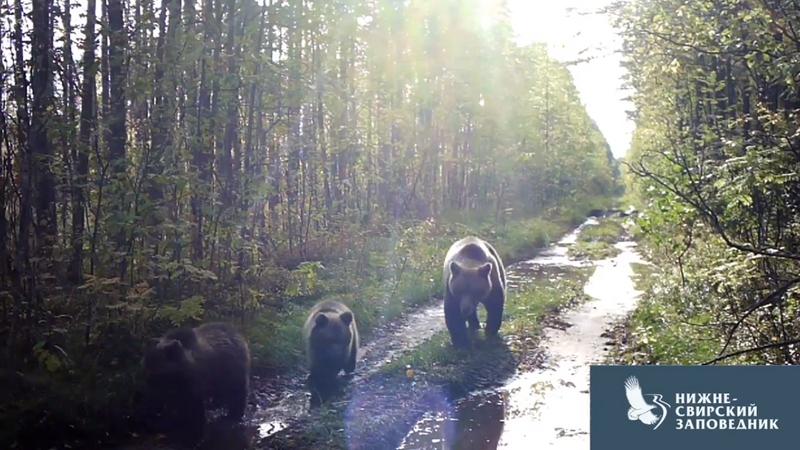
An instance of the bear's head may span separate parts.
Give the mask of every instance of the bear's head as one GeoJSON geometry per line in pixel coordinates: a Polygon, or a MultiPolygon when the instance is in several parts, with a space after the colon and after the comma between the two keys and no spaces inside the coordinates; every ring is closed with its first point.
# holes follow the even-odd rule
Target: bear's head
{"type": "Polygon", "coordinates": [[[146,378],[148,383],[170,381],[175,378],[186,377],[187,367],[191,365],[193,359],[191,353],[185,349],[181,341],[177,339],[163,337],[155,340],[154,345],[145,353],[144,360],[144,369],[146,378]]]}
{"type": "Polygon", "coordinates": [[[347,311],[342,313],[324,312],[319,312],[314,320],[314,324],[310,336],[310,345],[314,350],[316,359],[325,364],[335,365],[339,364],[348,357],[352,338],[351,325],[353,321],[353,316],[351,312],[347,311]]]}
{"type": "Polygon", "coordinates": [[[457,261],[452,261],[450,265],[450,275],[448,283],[448,288],[450,292],[455,298],[459,299],[459,307],[461,315],[465,319],[475,311],[479,302],[487,297],[492,289],[491,273],[492,269],[492,264],[488,262],[476,267],[467,267],[460,265],[457,261]]]}
{"type": "Polygon", "coordinates": [[[193,365],[194,361],[190,351],[187,351],[180,340],[163,337],[155,340],[154,344],[146,351],[143,363],[146,384],[142,408],[145,420],[152,427],[163,426],[163,422],[175,419],[170,417],[176,414],[175,410],[193,393],[193,365]]]}

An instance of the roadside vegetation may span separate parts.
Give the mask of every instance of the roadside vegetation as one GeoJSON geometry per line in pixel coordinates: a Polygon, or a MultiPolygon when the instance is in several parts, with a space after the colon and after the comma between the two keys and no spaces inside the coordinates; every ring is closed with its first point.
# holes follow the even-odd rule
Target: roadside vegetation
{"type": "Polygon", "coordinates": [[[724,364],[800,364],[800,156],[800,94],[797,77],[800,52],[795,26],[800,15],[797,2],[781,0],[754,3],[662,0],[621,4],[614,10],[624,43],[625,65],[629,69],[637,127],[625,165],[629,197],[641,212],[637,220],[640,248],[654,265],[642,273],[643,301],[628,323],[626,349],[621,361],[681,364],[707,363],[724,364]]]}
{"type": "MultiPolygon", "coordinates": [[[[706,330],[711,320],[710,308],[688,298],[676,298],[681,294],[681,290],[674,287],[669,279],[665,280],[659,278],[663,272],[651,265],[634,264],[636,288],[643,292],[636,309],[629,316],[624,324],[612,332],[615,344],[612,348],[610,359],[616,364],[698,364],[713,358],[718,350],[719,342],[715,339],[710,339],[706,330]],[[687,320],[686,311],[692,307],[692,323],[687,320]]],[[[740,360],[741,364],[751,361],[740,360]]]]}

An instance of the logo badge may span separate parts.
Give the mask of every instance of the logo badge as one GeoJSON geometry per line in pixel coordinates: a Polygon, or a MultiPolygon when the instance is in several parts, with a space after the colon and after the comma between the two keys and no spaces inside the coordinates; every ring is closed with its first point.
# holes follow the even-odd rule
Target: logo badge
{"type": "Polygon", "coordinates": [[[645,425],[652,426],[654,430],[659,428],[666,418],[670,405],[662,400],[663,396],[660,394],[645,394],[652,399],[651,403],[647,401],[638,380],[635,376],[629,376],[625,382],[625,393],[630,407],[627,414],[629,420],[634,421],[639,421],[645,425]]]}

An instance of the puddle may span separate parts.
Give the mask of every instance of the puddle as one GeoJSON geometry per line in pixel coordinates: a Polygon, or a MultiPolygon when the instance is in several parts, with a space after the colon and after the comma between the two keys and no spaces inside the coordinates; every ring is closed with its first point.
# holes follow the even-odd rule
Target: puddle
{"type": "Polygon", "coordinates": [[[431,448],[449,448],[462,450],[476,450],[496,448],[504,429],[505,401],[501,392],[486,396],[471,396],[460,402],[454,411],[427,413],[417,424],[400,447],[402,449],[431,448]]]}
{"type": "MultiPolygon", "coordinates": [[[[593,299],[563,314],[558,322],[567,326],[548,327],[544,332],[541,344],[545,360],[536,370],[519,373],[499,389],[475,393],[456,402],[449,409],[427,412],[417,423],[401,444],[400,449],[471,449],[528,448],[535,442],[537,448],[549,448],[562,450],[589,449],[589,365],[603,361],[606,355],[604,331],[634,308],[639,294],[633,286],[631,263],[642,261],[635,249],[635,243],[624,241],[614,245],[622,252],[616,257],[599,261],[593,274],[584,287],[584,292],[593,299]]],[[[575,265],[566,256],[566,248],[575,241],[576,233],[571,233],[555,246],[552,253],[544,254],[529,263],[557,261],[564,266],[575,265]]]]}

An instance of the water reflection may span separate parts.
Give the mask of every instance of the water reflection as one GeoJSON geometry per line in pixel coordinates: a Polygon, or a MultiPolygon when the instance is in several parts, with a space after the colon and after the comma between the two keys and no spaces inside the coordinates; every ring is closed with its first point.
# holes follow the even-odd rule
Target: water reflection
{"type": "Polygon", "coordinates": [[[267,420],[258,424],[258,432],[259,438],[265,438],[275,434],[279,432],[288,427],[288,423],[284,421],[280,420],[267,420]]]}
{"type": "Polygon", "coordinates": [[[458,402],[451,411],[440,411],[433,413],[429,413],[415,425],[414,429],[408,434],[399,448],[404,449],[493,450],[497,448],[504,425],[506,397],[504,393],[494,392],[483,395],[476,395],[468,397],[458,402]]]}

